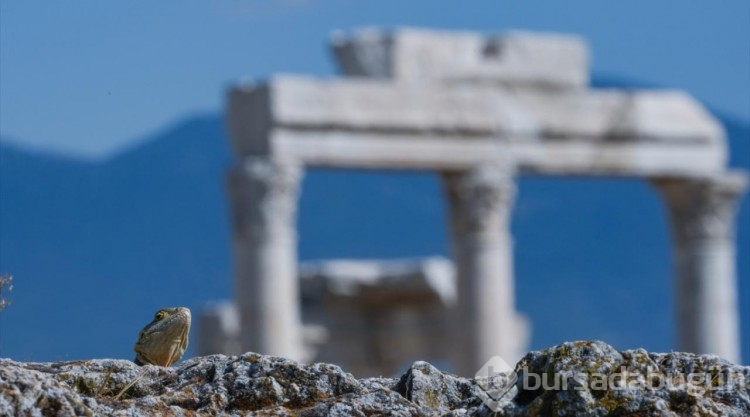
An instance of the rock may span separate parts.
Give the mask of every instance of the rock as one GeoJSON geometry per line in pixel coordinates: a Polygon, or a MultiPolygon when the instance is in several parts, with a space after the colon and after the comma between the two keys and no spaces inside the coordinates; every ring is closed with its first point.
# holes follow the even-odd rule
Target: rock
{"type": "MultiPolygon", "coordinates": [[[[173,368],[150,366],[139,367],[129,361],[112,359],[51,363],[25,363],[0,359],[0,415],[127,416],[247,415],[252,416],[360,416],[383,415],[406,416],[489,416],[495,413],[480,400],[480,387],[474,379],[462,378],[442,372],[426,362],[416,362],[400,379],[380,378],[356,379],[336,366],[322,363],[305,365],[285,359],[249,353],[239,356],[214,355],[190,359],[173,368]]],[[[750,416],[750,367],[734,365],[715,356],[680,353],[658,354],[639,349],[620,352],[603,342],[574,342],[527,354],[517,365],[517,395],[497,412],[497,416],[610,416],[750,416]],[[687,375],[709,375],[712,386],[687,375]],[[596,386],[597,377],[611,384],[604,387],[596,386]]]]}
{"type": "Polygon", "coordinates": [[[424,362],[415,362],[411,367],[400,379],[394,388],[401,395],[418,405],[435,413],[444,414],[454,410],[465,409],[471,407],[477,407],[482,405],[478,392],[478,385],[472,380],[458,377],[443,373],[428,363],[424,362]]]}
{"type": "Polygon", "coordinates": [[[565,343],[541,352],[530,352],[516,365],[519,393],[500,415],[509,416],[536,416],[559,415],[592,416],[750,416],[750,367],[734,365],[713,355],[697,355],[685,353],[649,353],[642,349],[619,352],[604,342],[565,343]],[[549,376],[543,388],[533,389],[535,381],[528,375],[549,376]],[[691,375],[709,377],[715,387],[695,379],[693,384],[686,384],[691,375]],[[721,383],[721,375],[733,377],[729,383],[721,383]],[[599,383],[604,379],[608,380],[604,390],[599,383]],[[557,385],[556,389],[545,389],[557,385]]]}
{"type": "Polygon", "coordinates": [[[140,367],[127,360],[97,360],[57,363],[22,363],[0,359],[0,415],[90,415],[145,416],[224,415],[258,413],[249,415],[367,415],[387,413],[404,416],[427,415],[420,408],[389,388],[392,380],[361,382],[336,366],[327,364],[302,365],[286,359],[250,353],[239,356],[214,355],[191,359],[174,368],[166,368],[148,365],[140,367]],[[117,398],[121,391],[134,381],[133,385],[117,398]]]}

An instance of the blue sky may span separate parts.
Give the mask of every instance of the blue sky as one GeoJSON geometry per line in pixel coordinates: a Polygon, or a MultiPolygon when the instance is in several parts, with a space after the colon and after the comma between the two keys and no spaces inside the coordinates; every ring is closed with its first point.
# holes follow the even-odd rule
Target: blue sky
{"type": "Polygon", "coordinates": [[[248,0],[74,1],[0,0],[0,135],[31,147],[100,158],[126,147],[173,122],[197,112],[221,111],[227,86],[240,77],[260,78],[276,72],[331,75],[336,73],[326,48],[327,35],[333,30],[372,26],[410,26],[500,32],[511,28],[573,33],[587,37],[593,50],[593,71],[688,90],[713,108],[750,123],[750,2],[743,0],[687,2],[674,0],[456,1],[248,0]]]}

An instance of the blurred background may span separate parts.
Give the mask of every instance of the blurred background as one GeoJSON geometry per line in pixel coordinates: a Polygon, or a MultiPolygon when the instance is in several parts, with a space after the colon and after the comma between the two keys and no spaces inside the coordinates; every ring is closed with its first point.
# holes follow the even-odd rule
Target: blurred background
{"type": "MultiPolygon", "coordinates": [[[[743,0],[686,4],[677,0],[616,2],[575,1],[373,2],[322,0],[71,2],[1,0],[0,5],[0,272],[14,275],[14,290],[3,294],[13,303],[0,314],[0,356],[29,362],[109,357],[130,359],[137,333],[159,307],[183,305],[197,313],[208,300],[232,298],[233,277],[225,173],[231,159],[223,118],[226,88],[241,78],[261,79],[277,72],[332,76],[337,74],[326,44],[333,29],[411,26],[496,33],[516,29],[577,34],[587,39],[591,48],[594,86],[684,89],[699,99],[723,122],[729,137],[732,167],[750,169],[750,3],[743,0]]],[[[532,350],[571,340],[602,339],[620,349],[642,347],[654,352],[676,350],[669,234],[664,209],[654,190],[642,181],[522,178],[514,214],[517,308],[532,320],[532,350]]],[[[405,258],[448,254],[443,197],[438,178],[432,174],[312,170],[305,177],[298,216],[301,260],[336,258],[405,258]]],[[[745,195],[737,215],[738,269],[742,324],[743,363],[750,363],[750,209],[745,195]]]]}

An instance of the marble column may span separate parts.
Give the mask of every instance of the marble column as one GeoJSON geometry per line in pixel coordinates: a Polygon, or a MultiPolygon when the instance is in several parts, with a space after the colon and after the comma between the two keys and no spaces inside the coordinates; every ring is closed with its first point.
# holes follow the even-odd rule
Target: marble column
{"type": "Polygon", "coordinates": [[[240,343],[242,350],[282,356],[294,359],[301,359],[301,326],[297,272],[297,244],[296,221],[299,187],[302,176],[301,166],[294,163],[283,163],[265,158],[250,157],[229,172],[228,184],[233,214],[236,283],[236,299],[241,325],[240,343]]]}
{"type": "Polygon", "coordinates": [[[514,339],[517,327],[513,272],[512,237],[510,231],[510,218],[515,195],[513,170],[509,167],[488,165],[467,172],[445,173],[443,179],[450,210],[449,209],[452,250],[458,278],[458,300],[455,314],[454,339],[446,342],[455,344],[457,349],[454,359],[457,372],[464,376],[472,375],[493,356],[500,356],[511,362],[517,355],[518,341],[514,339]]]}
{"type": "Polygon", "coordinates": [[[678,349],[690,352],[715,354],[735,363],[740,363],[739,314],[736,275],[736,255],[734,234],[736,205],[747,185],[747,176],[742,173],[728,173],[709,178],[657,180],[656,185],[664,197],[671,221],[674,249],[677,324],[678,328],[678,349]]]}

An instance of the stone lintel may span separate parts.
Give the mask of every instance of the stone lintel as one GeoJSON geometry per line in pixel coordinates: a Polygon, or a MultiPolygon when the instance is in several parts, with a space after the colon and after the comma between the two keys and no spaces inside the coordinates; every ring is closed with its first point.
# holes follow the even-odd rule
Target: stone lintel
{"type": "Polygon", "coordinates": [[[489,137],[468,139],[460,136],[435,138],[418,135],[384,135],[365,133],[337,132],[320,132],[279,129],[273,133],[274,152],[287,158],[303,161],[307,165],[321,167],[343,167],[365,169],[402,169],[451,171],[462,170],[504,159],[510,154],[517,162],[519,173],[523,175],[557,175],[661,177],[666,176],[683,177],[702,176],[724,170],[726,155],[725,149],[689,144],[677,147],[668,143],[630,142],[598,143],[586,140],[565,142],[516,140],[512,137],[508,143],[489,137]]]}
{"type": "Polygon", "coordinates": [[[299,131],[328,132],[369,132],[386,136],[402,133],[422,135],[426,137],[452,135],[462,137],[501,136],[501,132],[523,132],[527,135],[534,135],[536,127],[522,110],[517,110],[511,97],[476,87],[461,88],[431,88],[416,86],[402,86],[389,82],[362,80],[325,80],[308,77],[278,76],[266,83],[235,87],[230,93],[228,121],[234,147],[238,155],[265,154],[274,151],[269,134],[273,129],[286,128],[299,131]]]}
{"type": "Polygon", "coordinates": [[[568,35],[524,32],[510,32],[500,35],[483,35],[475,32],[443,31],[409,28],[403,28],[390,31],[374,28],[368,28],[349,34],[340,31],[332,33],[330,42],[333,53],[344,75],[394,79],[399,81],[426,82],[475,83],[538,87],[546,89],[572,89],[586,87],[589,82],[589,52],[587,44],[582,38],[568,35]]]}
{"type": "Polygon", "coordinates": [[[633,91],[601,90],[546,93],[471,86],[399,84],[386,81],[362,80],[326,80],[304,77],[281,76],[273,78],[269,83],[237,87],[230,93],[229,124],[233,144],[238,155],[268,155],[276,159],[297,158],[303,163],[313,165],[395,168],[442,169],[445,165],[470,166],[509,151],[518,158],[521,171],[546,174],[636,175],[641,176],[706,174],[723,170],[726,162],[726,147],[722,128],[694,99],[677,91],[633,91]]]}

